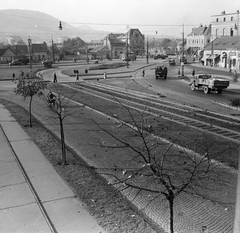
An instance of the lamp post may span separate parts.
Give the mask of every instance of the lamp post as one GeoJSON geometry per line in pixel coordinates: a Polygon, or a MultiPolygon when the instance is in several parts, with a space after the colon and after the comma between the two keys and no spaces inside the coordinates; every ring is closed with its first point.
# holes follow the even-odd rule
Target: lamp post
{"type": "Polygon", "coordinates": [[[127,46],[127,52],[126,50],[127,56],[127,68],[129,68],[128,55],[128,31],[127,34],[127,42],[126,40],[127,44],[126,42],[127,46]]]}
{"type": "Polygon", "coordinates": [[[29,65],[31,71],[32,69],[31,53],[32,41],[29,37],[28,41],[29,49],[29,65]]]}

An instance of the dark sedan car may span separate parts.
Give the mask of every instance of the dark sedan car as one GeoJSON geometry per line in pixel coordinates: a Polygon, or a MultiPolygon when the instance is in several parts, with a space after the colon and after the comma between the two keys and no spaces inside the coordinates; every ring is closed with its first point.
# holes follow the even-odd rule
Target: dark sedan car
{"type": "Polygon", "coordinates": [[[169,56],[163,54],[159,54],[154,56],[154,60],[156,60],[160,58],[161,59],[165,59],[169,56]]]}
{"type": "Polygon", "coordinates": [[[13,61],[9,63],[10,66],[15,65],[23,65],[23,62],[16,60],[13,61]]]}

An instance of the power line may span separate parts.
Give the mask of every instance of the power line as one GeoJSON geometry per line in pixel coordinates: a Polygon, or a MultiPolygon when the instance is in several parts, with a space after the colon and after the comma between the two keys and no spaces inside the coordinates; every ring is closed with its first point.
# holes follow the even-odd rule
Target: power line
{"type": "MultiPolygon", "coordinates": [[[[87,25],[104,26],[126,26],[126,24],[120,23],[98,23],[92,22],[94,23],[88,22],[73,22],[61,21],[64,23],[80,25],[87,25]]],[[[126,23],[130,26],[134,26],[149,27],[178,27],[183,25],[184,24],[132,24],[126,23]]],[[[37,18],[24,16],[14,15],[10,14],[0,13],[2,14],[10,16],[23,18],[39,20],[44,21],[51,22],[55,22],[58,20],[50,20],[37,18]]],[[[198,26],[196,25],[187,25],[185,23],[184,26],[194,27],[192,26],[198,26]]]]}

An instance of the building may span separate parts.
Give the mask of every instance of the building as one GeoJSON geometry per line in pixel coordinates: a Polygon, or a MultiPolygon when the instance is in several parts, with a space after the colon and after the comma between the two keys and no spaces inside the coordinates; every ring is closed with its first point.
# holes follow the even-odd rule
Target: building
{"type": "Polygon", "coordinates": [[[144,36],[140,31],[139,29],[130,29],[129,31],[119,36],[118,37],[119,40],[123,41],[128,44],[128,48],[130,53],[133,53],[137,55],[141,55],[145,53],[145,40],[144,36]]]}
{"type": "Polygon", "coordinates": [[[91,55],[92,59],[105,59],[110,57],[110,51],[108,46],[106,45],[101,45],[97,47],[92,49],[89,51],[91,55]]]}
{"type": "Polygon", "coordinates": [[[117,38],[123,34],[114,34],[112,33],[108,35],[104,38],[104,45],[107,45],[109,49],[109,58],[118,58],[123,54],[126,52],[126,42],[125,42],[117,38]]]}
{"type": "Polygon", "coordinates": [[[12,46],[12,49],[15,53],[17,57],[22,57],[24,56],[29,57],[31,53],[32,62],[33,61],[38,62],[44,60],[48,58],[49,52],[48,48],[46,43],[44,42],[45,43],[36,44],[32,44],[30,47],[30,52],[29,49],[29,45],[18,45],[12,46]]]}
{"type": "Polygon", "coordinates": [[[203,65],[208,65],[221,67],[230,69],[236,69],[240,70],[240,36],[227,36],[223,37],[219,37],[215,39],[206,46],[205,45],[203,57],[201,61],[203,65]]]}
{"type": "Polygon", "coordinates": [[[128,32],[124,33],[112,33],[106,36],[103,43],[109,47],[109,54],[110,58],[119,58],[124,54],[130,53],[133,54],[133,53],[137,55],[144,54],[145,50],[144,41],[144,34],[143,36],[139,30],[140,29],[130,29],[128,32]]]}
{"type": "Polygon", "coordinates": [[[228,14],[224,11],[219,15],[215,15],[211,16],[211,23],[212,27],[211,31],[212,35],[212,39],[214,39],[221,36],[236,36],[240,35],[239,32],[239,24],[240,26],[239,19],[239,11],[238,11],[235,13],[228,13],[228,14]]]}
{"type": "Polygon", "coordinates": [[[3,63],[8,63],[12,61],[16,56],[15,52],[10,48],[1,48],[0,51],[0,62],[3,63]]]}
{"type": "Polygon", "coordinates": [[[186,48],[188,52],[188,53],[198,55],[200,55],[201,51],[203,51],[204,47],[210,42],[211,30],[211,25],[207,26],[200,25],[200,26],[196,28],[192,28],[192,30],[190,34],[186,36],[186,48]]]}

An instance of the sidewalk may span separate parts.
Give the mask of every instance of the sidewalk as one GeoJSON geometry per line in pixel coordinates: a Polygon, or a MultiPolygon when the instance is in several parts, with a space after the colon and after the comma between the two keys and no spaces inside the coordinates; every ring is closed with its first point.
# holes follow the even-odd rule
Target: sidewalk
{"type": "Polygon", "coordinates": [[[105,231],[98,225],[96,221],[87,211],[81,203],[48,162],[37,146],[32,142],[28,136],[18,124],[3,105],[0,104],[0,198],[0,231],[7,233],[49,232],[62,233],[104,233],[105,231]]]}

